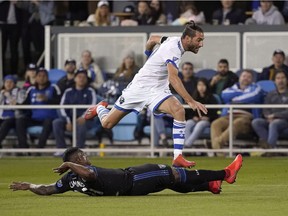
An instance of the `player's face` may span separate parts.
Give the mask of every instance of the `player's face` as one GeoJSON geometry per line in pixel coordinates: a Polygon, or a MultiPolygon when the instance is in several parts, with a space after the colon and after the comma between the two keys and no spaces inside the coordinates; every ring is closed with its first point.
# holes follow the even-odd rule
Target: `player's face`
{"type": "Polygon", "coordinates": [[[190,51],[196,54],[197,54],[200,48],[204,46],[203,45],[204,36],[203,32],[200,32],[196,31],[196,33],[194,37],[193,38],[188,36],[186,36],[187,40],[187,51],[190,51]]]}
{"type": "Polygon", "coordinates": [[[88,158],[87,154],[82,151],[79,151],[78,154],[78,160],[81,165],[91,165],[91,163],[88,158]]]}

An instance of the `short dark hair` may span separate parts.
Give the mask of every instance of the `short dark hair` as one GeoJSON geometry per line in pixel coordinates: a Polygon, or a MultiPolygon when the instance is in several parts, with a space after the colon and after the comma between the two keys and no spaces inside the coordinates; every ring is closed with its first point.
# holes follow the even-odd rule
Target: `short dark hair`
{"type": "Polygon", "coordinates": [[[181,38],[186,38],[184,37],[188,36],[193,38],[196,34],[196,31],[200,32],[204,33],[203,32],[202,28],[197,25],[193,20],[190,20],[186,25],[181,38]]]}
{"type": "Polygon", "coordinates": [[[249,73],[252,77],[253,79],[254,77],[254,71],[251,69],[243,69],[240,75],[240,77],[242,73],[245,72],[249,73]]]}
{"type": "Polygon", "coordinates": [[[67,162],[71,160],[71,157],[77,152],[81,150],[77,147],[71,147],[67,149],[66,149],[64,153],[63,154],[63,162],[67,162]]]}
{"type": "Polygon", "coordinates": [[[281,73],[283,73],[285,75],[286,79],[288,79],[287,74],[286,75],[285,71],[277,69],[276,71],[275,69],[275,72],[273,76],[272,80],[275,81],[276,76],[281,73]]]}
{"type": "Polygon", "coordinates": [[[181,68],[183,69],[184,65],[188,65],[193,67],[191,68],[194,68],[194,65],[190,62],[185,62],[183,63],[181,68]]]}
{"type": "Polygon", "coordinates": [[[218,63],[218,64],[222,63],[220,64],[227,64],[229,67],[229,63],[227,59],[220,59],[218,63]]]}

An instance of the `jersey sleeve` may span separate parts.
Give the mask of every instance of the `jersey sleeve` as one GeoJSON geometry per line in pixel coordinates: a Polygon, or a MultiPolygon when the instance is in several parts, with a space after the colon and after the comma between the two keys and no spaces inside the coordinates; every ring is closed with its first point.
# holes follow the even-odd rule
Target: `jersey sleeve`
{"type": "Polygon", "coordinates": [[[58,192],[61,193],[62,193],[72,190],[69,184],[69,182],[70,176],[68,172],[66,175],[65,175],[55,183],[55,186],[58,192]]]}
{"type": "Polygon", "coordinates": [[[173,64],[179,71],[179,65],[181,56],[181,52],[176,49],[175,48],[173,43],[175,43],[175,41],[170,41],[170,38],[168,38],[161,46],[161,53],[162,61],[165,62],[166,65],[170,63],[173,64]]]}

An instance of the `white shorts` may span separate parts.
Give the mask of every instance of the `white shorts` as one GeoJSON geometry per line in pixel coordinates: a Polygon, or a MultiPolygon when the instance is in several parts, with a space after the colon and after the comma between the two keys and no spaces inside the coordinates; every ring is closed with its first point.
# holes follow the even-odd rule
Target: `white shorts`
{"type": "Polygon", "coordinates": [[[172,94],[169,88],[163,89],[165,88],[159,88],[143,87],[139,87],[135,85],[131,85],[124,89],[122,93],[122,94],[117,100],[114,106],[116,109],[127,112],[131,112],[132,111],[138,114],[140,112],[145,108],[147,107],[152,111],[154,115],[161,115],[163,114],[158,111],[157,110],[160,104],[168,98],[172,96],[172,94]]]}

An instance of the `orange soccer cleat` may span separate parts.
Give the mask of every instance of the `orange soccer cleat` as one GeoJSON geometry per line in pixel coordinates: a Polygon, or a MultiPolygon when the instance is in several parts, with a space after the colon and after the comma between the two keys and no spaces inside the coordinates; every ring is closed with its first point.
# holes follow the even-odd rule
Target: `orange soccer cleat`
{"type": "Polygon", "coordinates": [[[197,164],[193,161],[191,161],[191,162],[185,159],[184,158],[182,155],[183,154],[179,154],[177,158],[173,160],[172,164],[174,167],[178,167],[191,168],[197,164]]]}
{"type": "Polygon", "coordinates": [[[234,160],[230,165],[225,168],[226,174],[226,175],[224,179],[227,183],[232,184],[235,182],[237,175],[238,172],[242,166],[243,159],[241,154],[238,154],[234,160]]]}
{"type": "Polygon", "coordinates": [[[220,194],[221,192],[222,187],[221,189],[221,187],[222,181],[220,180],[216,181],[210,181],[209,184],[209,191],[213,193],[214,194],[220,194]]]}
{"type": "Polygon", "coordinates": [[[100,105],[104,106],[105,107],[109,106],[107,105],[109,104],[105,101],[102,101],[98,103],[98,104],[91,107],[87,109],[84,116],[85,120],[89,120],[94,118],[98,115],[97,111],[97,107],[100,105]]]}

